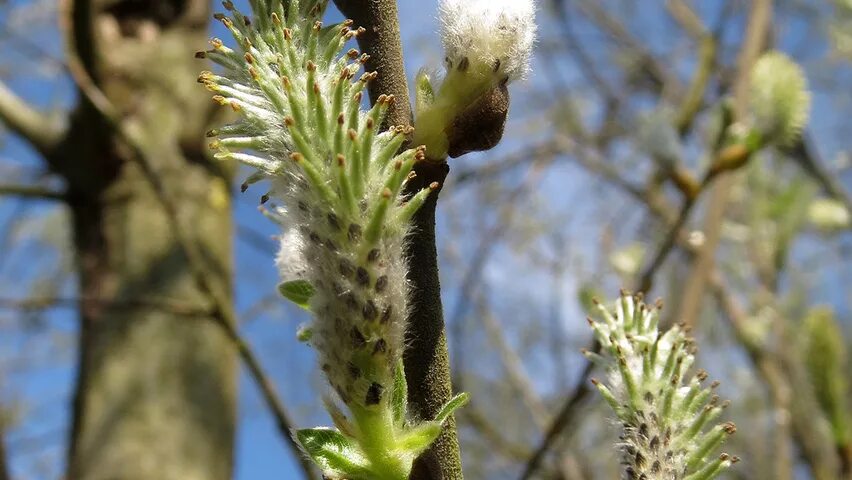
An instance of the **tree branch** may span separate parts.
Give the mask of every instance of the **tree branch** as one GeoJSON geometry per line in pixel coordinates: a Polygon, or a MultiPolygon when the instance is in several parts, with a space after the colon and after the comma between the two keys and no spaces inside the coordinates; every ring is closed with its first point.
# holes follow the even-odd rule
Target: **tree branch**
{"type": "Polygon", "coordinates": [[[65,193],[51,189],[47,187],[36,185],[1,184],[0,184],[0,197],[7,196],[35,199],[53,200],[64,201],[66,197],[65,193]]]}
{"type": "Polygon", "coordinates": [[[0,82],[0,119],[10,130],[24,138],[37,150],[42,154],[48,154],[60,141],[63,137],[65,132],[64,124],[57,119],[36,110],[8,88],[4,83],[0,82]]]}
{"type": "Polygon", "coordinates": [[[5,427],[3,415],[3,411],[0,409],[0,480],[10,480],[12,479],[10,470],[7,459],[7,453],[5,447],[5,427]]]}
{"type": "MultiPolygon", "coordinates": [[[[720,239],[721,227],[728,199],[737,176],[733,172],[721,175],[713,189],[703,225],[705,240],[704,245],[695,260],[685,283],[677,318],[682,322],[692,325],[700,311],[706,288],[707,275],[712,269],[718,244],[720,239]]],[[[735,100],[734,112],[734,121],[745,118],[749,92],[749,83],[752,66],[764,49],[772,20],[773,0],[755,0],[752,5],[742,47],[738,59],[738,70],[734,85],[735,100]]]]}
{"type": "Polygon", "coordinates": [[[521,480],[530,480],[540,468],[545,456],[556,442],[564,430],[571,426],[579,413],[580,406],[590,392],[588,379],[594,366],[591,362],[587,362],[572,392],[550,424],[541,442],[533,454],[528,460],[520,477],[521,480]]]}

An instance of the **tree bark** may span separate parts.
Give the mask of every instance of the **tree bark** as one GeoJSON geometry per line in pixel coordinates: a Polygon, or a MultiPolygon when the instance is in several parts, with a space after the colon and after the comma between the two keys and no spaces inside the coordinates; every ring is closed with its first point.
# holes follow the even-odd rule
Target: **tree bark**
{"type": "MultiPolygon", "coordinates": [[[[79,364],[74,403],[67,478],[78,480],[226,480],[231,478],[236,400],[236,358],[233,346],[210,316],[214,310],[209,295],[199,288],[157,191],[132,156],[139,153],[130,148],[83,96],[71,117],[67,138],[47,157],[52,168],[66,179],[77,261],[81,301],[79,364]]],[[[231,292],[231,227],[228,175],[205,157],[201,143],[210,108],[206,93],[194,81],[201,67],[192,52],[204,46],[209,13],[207,0],[107,1],[75,1],[68,20],[74,35],[72,51],[120,115],[118,119],[144,153],[176,210],[179,223],[206,258],[206,275],[225,292],[231,292]]]]}

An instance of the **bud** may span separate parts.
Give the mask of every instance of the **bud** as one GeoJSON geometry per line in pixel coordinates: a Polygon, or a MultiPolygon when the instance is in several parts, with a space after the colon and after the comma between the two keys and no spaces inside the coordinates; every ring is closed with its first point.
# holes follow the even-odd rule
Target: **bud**
{"type": "Polygon", "coordinates": [[[821,231],[826,232],[831,232],[841,230],[849,227],[852,223],[849,212],[844,204],[836,200],[824,198],[820,198],[812,201],[808,208],[808,221],[815,227],[821,231]]]}
{"type": "Polygon", "coordinates": [[[775,51],[763,54],[756,62],[751,73],[749,106],[754,128],[762,135],[764,142],[776,142],[782,145],[788,145],[795,141],[808,121],[811,99],[804,73],[796,63],[783,53],[775,51]]]}
{"type": "Polygon", "coordinates": [[[440,6],[441,36],[446,56],[445,62],[448,71],[468,72],[473,76],[490,77],[497,82],[505,80],[513,81],[524,77],[529,72],[529,62],[536,33],[535,16],[535,6],[531,0],[443,0],[440,6]]]}
{"type": "Polygon", "coordinates": [[[837,322],[831,309],[823,307],[811,309],[804,322],[804,351],[802,352],[817,399],[831,425],[835,441],[840,447],[846,447],[852,444],[852,422],[850,422],[847,398],[846,347],[842,330],[837,322]]]}
{"type": "Polygon", "coordinates": [[[431,159],[442,159],[449,155],[455,157],[471,151],[487,150],[496,145],[502,136],[509,103],[507,84],[525,77],[528,72],[536,32],[534,3],[530,0],[443,0],[440,6],[441,36],[445,52],[446,73],[438,88],[433,87],[429,78],[424,74],[419,75],[417,81],[417,111],[414,144],[425,144],[431,159]]]}

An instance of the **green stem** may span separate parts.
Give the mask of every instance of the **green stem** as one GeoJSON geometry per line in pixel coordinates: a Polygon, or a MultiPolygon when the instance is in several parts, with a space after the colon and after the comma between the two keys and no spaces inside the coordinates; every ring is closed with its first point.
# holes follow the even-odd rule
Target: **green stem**
{"type": "Polygon", "coordinates": [[[392,411],[387,405],[383,405],[376,409],[370,409],[355,407],[351,408],[358,431],[359,443],[369,461],[376,476],[376,480],[407,480],[411,467],[411,463],[400,456],[395,452],[396,436],[392,411]]]}

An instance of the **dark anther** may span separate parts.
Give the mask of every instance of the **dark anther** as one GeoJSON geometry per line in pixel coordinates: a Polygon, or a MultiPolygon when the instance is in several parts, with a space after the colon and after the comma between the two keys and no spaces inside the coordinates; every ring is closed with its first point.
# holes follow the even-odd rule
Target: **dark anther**
{"type": "Polygon", "coordinates": [[[339,270],[340,274],[347,278],[351,276],[354,272],[355,268],[352,262],[345,258],[341,258],[339,262],[339,270]]]}
{"type": "Polygon", "coordinates": [[[365,404],[369,406],[370,405],[375,405],[380,403],[382,395],[384,388],[380,383],[373,382],[368,389],[365,399],[365,404]]]}
{"type": "Polygon", "coordinates": [[[356,281],[359,285],[363,287],[368,285],[370,281],[370,276],[367,270],[362,267],[358,267],[356,271],[356,281]]]}
{"type": "Polygon", "coordinates": [[[649,445],[651,450],[653,451],[657,451],[659,447],[660,443],[659,436],[655,435],[650,441],[649,445]]]}
{"type": "Polygon", "coordinates": [[[333,213],[328,213],[327,217],[329,224],[333,229],[338,230],[340,229],[340,224],[337,216],[333,213]]]}
{"type": "Polygon", "coordinates": [[[393,311],[392,306],[388,305],[384,310],[381,317],[381,323],[387,323],[391,318],[393,311]]]}
{"type": "Polygon", "coordinates": [[[362,348],[366,344],[366,340],[361,332],[356,328],[358,327],[353,327],[350,334],[352,340],[353,346],[355,349],[362,348]]]}
{"type": "Polygon", "coordinates": [[[349,375],[354,379],[356,379],[360,377],[361,373],[360,369],[354,364],[352,362],[348,362],[347,365],[349,375]]]}
{"type": "Polygon", "coordinates": [[[380,256],[380,250],[378,249],[373,249],[368,253],[367,258],[368,262],[373,262],[377,261],[380,256]]]}
{"type": "Polygon", "coordinates": [[[469,68],[470,62],[468,57],[463,57],[460,61],[458,66],[458,70],[462,72],[464,72],[469,68]]]}
{"type": "Polygon", "coordinates": [[[362,232],[362,227],[357,224],[350,224],[348,231],[348,236],[351,241],[356,241],[361,238],[362,232]]]}
{"type": "Polygon", "coordinates": [[[645,458],[641,451],[637,451],[635,454],[634,459],[634,464],[641,469],[642,468],[643,468],[645,462],[645,458]]]}
{"type": "Polygon", "coordinates": [[[375,354],[381,354],[386,353],[387,349],[387,344],[385,340],[383,339],[379,339],[376,343],[374,347],[373,352],[375,354]]]}
{"type": "Polygon", "coordinates": [[[349,310],[354,312],[359,309],[359,305],[357,300],[355,296],[352,292],[348,292],[345,296],[345,301],[346,305],[349,310]]]}
{"type": "Polygon", "coordinates": [[[379,293],[382,293],[386,288],[388,284],[388,278],[386,275],[382,275],[376,280],[375,287],[375,291],[379,293]]]}
{"type": "Polygon", "coordinates": [[[378,315],[378,310],[375,304],[372,300],[367,300],[362,311],[364,319],[370,321],[375,320],[378,315]]]}

